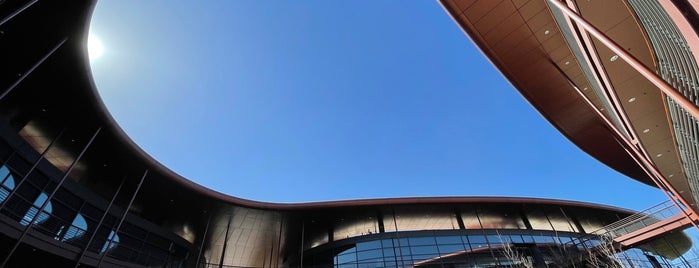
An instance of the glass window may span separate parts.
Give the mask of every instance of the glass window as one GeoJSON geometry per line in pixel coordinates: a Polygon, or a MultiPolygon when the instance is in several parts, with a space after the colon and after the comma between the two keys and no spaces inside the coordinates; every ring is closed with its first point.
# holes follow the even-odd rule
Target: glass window
{"type": "Polygon", "coordinates": [[[112,230],[109,235],[102,248],[100,251],[100,254],[105,253],[106,251],[114,249],[118,244],[120,240],[119,237],[119,235],[117,234],[112,230]]]}
{"type": "Polygon", "coordinates": [[[462,241],[460,236],[439,236],[441,237],[436,237],[436,240],[438,245],[449,244],[463,244],[463,241],[462,241]]]}
{"type": "Polygon", "coordinates": [[[10,191],[14,189],[15,186],[13,177],[10,173],[8,168],[6,166],[2,166],[1,168],[0,166],[0,203],[4,202],[5,200],[9,195],[10,191]]]}
{"type": "MultiPolygon", "coordinates": [[[[48,197],[43,191],[37,198],[34,202],[32,207],[29,208],[29,209],[20,222],[20,224],[27,226],[33,220],[37,213],[39,209],[47,201],[48,197]]],[[[34,224],[38,224],[43,222],[47,220],[49,216],[52,211],[52,205],[49,200],[42,212],[36,219],[34,224]]]]}
{"type": "Polygon", "coordinates": [[[370,260],[383,259],[382,250],[380,249],[376,249],[374,250],[362,251],[358,251],[357,254],[357,260],[360,261],[370,260]]]}
{"type": "Polygon", "coordinates": [[[505,235],[488,235],[487,238],[489,243],[494,246],[497,245],[508,244],[511,242],[509,236],[505,235]]]}
{"type": "Polygon", "coordinates": [[[393,248],[394,246],[394,241],[391,239],[383,239],[385,240],[381,240],[383,247],[384,248],[393,248]]]}
{"type": "Polygon", "coordinates": [[[356,250],[353,246],[352,248],[347,249],[337,254],[337,255],[341,255],[352,254],[356,252],[356,250]]]}
{"type": "Polygon", "coordinates": [[[553,237],[549,236],[533,236],[535,243],[555,243],[556,241],[553,237]]]}
{"type": "Polygon", "coordinates": [[[461,252],[465,250],[464,246],[460,244],[447,245],[439,244],[438,246],[440,254],[443,255],[459,252],[461,252]]]}
{"type": "Polygon", "coordinates": [[[381,241],[379,240],[374,240],[376,241],[372,241],[357,243],[356,245],[357,251],[361,251],[365,250],[381,248],[381,241]]]}
{"type": "Polygon", "coordinates": [[[430,245],[432,246],[413,246],[411,247],[411,251],[413,255],[430,255],[430,256],[438,254],[438,250],[436,246],[434,245],[430,245]]]}
{"type": "Polygon", "coordinates": [[[395,256],[396,252],[395,252],[394,248],[390,247],[392,248],[385,248],[383,249],[383,253],[384,257],[391,257],[395,256]]]}
{"type": "Polygon", "coordinates": [[[61,240],[62,241],[64,241],[79,237],[83,235],[87,229],[87,223],[82,215],[78,213],[75,217],[73,221],[71,226],[68,229],[61,240]]]}
{"type": "Polygon", "coordinates": [[[516,243],[524,243],[524,239],[523,241],[522,236],[518,235],[510,235],[509,238],[511,242],[516,243]]]}
{"type": "Polygon", "coordinates": [[[409,240],[409,242],[411,246],[428,245],[435,245],[435,238],[433,237],[410,237],[409,240]]]}
{"type": "Polygon", "coordinates": [[[471,243],[486,243],[485,237],[482,235],[469,235],[468,237],[468,241],[471,243]]]}

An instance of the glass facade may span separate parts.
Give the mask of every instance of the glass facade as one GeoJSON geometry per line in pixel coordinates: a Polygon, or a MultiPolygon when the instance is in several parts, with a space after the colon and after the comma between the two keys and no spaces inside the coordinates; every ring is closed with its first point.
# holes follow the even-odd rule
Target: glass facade
{"type": "MultiPolygon", "coordinates": [[[[348,245],[340,242],[329,249],[332,253],[332,263],[318,263],[313,255],[309,256],[311,263],[305,267],[333,267],[356,268],[391,267],[497,267],[511,265],[520,265],[528,261],[532,262],[553,263],[558,256],[566,254],[566,250],[574,250],[564,244],[576,238],[581,234],[569,233],[541,233],[513,234],[505,230],[504,232],[486,232],[462,231],[461,234],[449,234],[437,232],[400,232],[392,234],[393,238],[378,236],[348,245]]],[[[318,255],[328,254],[324,252],[318,255]]]]}
{"type": "Polygon", "coordinates": [[[306,256],[307,260],[304,267],[363,268],[392,267],[530,267],[589,267],[584,265],[611,267],[676,267],[672,264],[681,264],[687,261],[667,259],[648,250],[636,248],[623,251],[614,248],[613,244],[600,239],[589,242],[599,247],[609,249],[607,253],[594,256],[589,253],[583,244],[576,244],[584,234],[569,232],[559,232],[515,231],[514,230],[479,230],[418,232],[414,231],[398,232],[385,235],[373,235],[364,237],[358,241],[341,241],[329,244],[321,250],[316,250],[306,256]],[[656,262],[661,266],[654,266],[656,262]]]}

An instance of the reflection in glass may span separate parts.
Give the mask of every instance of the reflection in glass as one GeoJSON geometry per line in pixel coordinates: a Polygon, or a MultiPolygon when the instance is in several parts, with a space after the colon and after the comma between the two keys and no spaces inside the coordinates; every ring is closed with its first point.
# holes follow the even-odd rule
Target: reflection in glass
{"type": "Polygon", "coordinates": [[[78,213],[75,217],[71,225],[63,236],[64,237],[59,240],[64,241],[79,237],[83,235],[87,229],[87,223],[82,215],[78,213]]]}
{"type": "Polygon", "coordinates": [[[118,244],[120,240],[118,234],[117,234],[112,230],[109,235],[102,248],[100,251],[100,255],[106,252],[115,248],[118,244]]]}
{"type": "MultiPolygon", "coordinates": [[[[44,205],[48,198],[46,194],[42,192],[37,198],[34,202],[32,208],[31,206],[19,223],[23,225],[28,225],[36,215],[40,207],[44,205]]],[[[52,211],[52,205],[50,201],[48,201],[41,214],[36,219],[33,224],[38,224],[43,222],[47,220],[49,216],[52,211]]]]}
{"type": "Polygon", "coordinates": [[[8,168],[6,166],[2,166],[1,168],[0,166],[0,203],[4,202],[7,198],[9,195],[10,191],[14,189],[15,186],[13,177],[10,173],[8,168]]]}

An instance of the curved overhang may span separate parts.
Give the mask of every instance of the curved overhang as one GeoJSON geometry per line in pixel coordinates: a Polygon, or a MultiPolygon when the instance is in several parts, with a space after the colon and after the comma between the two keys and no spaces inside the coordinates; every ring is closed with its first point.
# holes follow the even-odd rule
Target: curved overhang
{"type": "MultiPolygon", "coordinates": [[[[638,181],[657,187],[638,161],[633,158],[628,146],[621,139],[627,139],[638,147],[642,154],[656,166],[664,176],[692,206],[696,206],[681,157],[665,95],[658,90],[643,76],[621,60],[599,41],[589,35],[573,22],[569,20],[546,0],[520,1],[495,1],[439,0],[445,9],[472,40],[522,95],[558,130],[581,149],[604,164],[638,181]],[[594,107],[590,106],[575,88],[593,102],[594,107]],[[609,126],[597,113],[599,112],[613,123],[609,126]],[[615,136],[615,130],[619,131],[623,136],[615,136]]],[[[644,28],[630,4],[624,0],[614,1],[563,1],[570,7],[649,68],[659,70],[654,49],[644,28]]]]}

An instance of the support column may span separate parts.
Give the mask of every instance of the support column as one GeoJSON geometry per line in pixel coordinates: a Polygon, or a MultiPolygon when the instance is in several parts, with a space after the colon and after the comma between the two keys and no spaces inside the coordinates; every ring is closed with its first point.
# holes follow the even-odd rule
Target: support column
{"type": "Polygon", "coordinates": [[[39,66],[47,59],[52,55],[66,42],[68,38],[64,38],[46,54],[29,69],[21,75],[17,81],[16,81],[11,85],[1,94],[0,95],[0,100],[4,99],[4,98],[8,94],[25,79],[39,66]]]}
{"type": "Polygon", "coordinates": [[[77,268],[80,264],[82,259],[87,251],[90,247],[99,229],[102,225],[104,220],[109,213],[113,204],[120,192],[126,180],[126,175],[122,180],[115,193],[111,199],[105,211],[101,217],[94,231],[90,237],[87,243],[83,249],[80,255],[76,261],[76,265],[73,267],[77,268]]]}
{"type": "MultiPolygon", "coordinates": [[[[21,7],[17,10],[13,12],[6,17],[0,21],[0,26],[7,22],[16,16],[21,13],[28,8],[35,4],[39,0],[32,0],[21,7]]],[[[0,5],[1,3],[3,1],[0,1],[0,5]]]]}
{"type": "Polygon", "coordinates": [[[195,267],[198,267],[201,259],[202,252],[204,248],[204,244],[206,240],[208,232],[210,225],[210,223],[213,213],[209,212],[209,214],[206,225],[199,248],[197,257],[195,265],[195,267]]]}
{"type": "MultiPolygon", "coordinates": [[[[55,144],[57,140],[61,138],[65,131],[64,127],[59,133],[49,144],[45,150],[41,153],[39,157],[32,165],[22,178],[17,181],[15,185],[14,189],[11,190],[6,198],[6,202],[0,203],[0,211],[4,207],[13,196],[20,187],[29,176],[36,168],[43,159],[45,159],[46,154],[50,151],[55,144]]],[[[9,157],[5,162],[5,165],[9,161],[9,157]]]]}
{"type": "Polygon", "coordinates": [[[299,268],[303,268],[304,247],[305,228],[305,219],[302,219],[302,225],[301,236],[300,255],[300,263],[299,268]]]}
{"type": "Polygon", "coordinates": [[[90,139],[87,143],[83,148],[79,154],[71,164],[58,183],[47,198],[43,203],[31,220],[24,228],[23,232],[17,240],[12,248],[0,266],[1,267],[5,267],[7,263],[16,250],[28,233],[34,223],[42,214],[44,210],[53,198],[56,193],[61,187],[77,163],[82,157],[97,136],[100,132],[102,128],[99,126],[90,139]]]}
{"type": "Polygon", "coordinates": [[[219,263],[219,268],[222,268],[223,266],[224,258],[226,253],[227,243],[229,238],[229,234],[230,226],[232,219],[233,215],[229,215],[228,221],[227,223],[227,227],[225,235],[224,242],[223,246],[219,263]]]}
{"type": "MultiPolygon", "coordinates": [[[[119,221],[118,225],[114,231],[114,236],[110,236],[107,242],[108,242],[107,250],[109,249],[109,246],[113,243],[114,237],[118,235],[119,230],[132,205],[139,192],[142,185],[149,172],[149,169],[146,169],[140,180],[140,181],[125,210],[122,216],[119,221]]],[[[103,261],[105,256],[107,255],[107,251],[106,250],[101,256],[98,262],[97,267],[100,267],[103,261]]]]}

